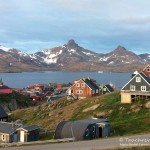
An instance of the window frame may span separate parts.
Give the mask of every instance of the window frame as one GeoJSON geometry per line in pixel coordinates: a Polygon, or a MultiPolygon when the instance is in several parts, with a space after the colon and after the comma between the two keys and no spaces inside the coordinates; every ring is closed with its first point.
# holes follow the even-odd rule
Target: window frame
{"type": "Polygon", "coordinates": [[[143,92],[147,91],[147,87],[145,86],[141,86],[141,91],[143,92]]]}
{"type": "Polygon", "coordinates": [[[77,89],[76,94],[83,94],[83,90],[78,90],[77,89]]]}
{"type": "Polygon", "coordinates": [[[76,87],[80,87],[80,83],[78,83],[77,82],[76,87]]]}
{"type": "Polygon", "coordinates": [[[139,83],[141,82],[141,77],[136,77],[136,82],[139,83]]]}
{"type": "Polygon", "coordinates": [[[6,135],[4,134],[2,134],[2,141],[5,142],[6,140],[6,135]]]}
{"type": "Polygon", "coordinates": [[[136,90],[136,86],[134,85],[130,85],[130,87],[130,91],[135,91],[136,90]],[[131,87],[135,87],[133,88],[131,88],[131,87]]]}
{"type": "Polygon", "coordinates": [[[147,72],[150,72],[150,68],[147,68],[147,72]]]}
{"type": "Polygon", "coordinates": [[[85,87],[85,83],[81,83],[81,87],[85,87]]]}

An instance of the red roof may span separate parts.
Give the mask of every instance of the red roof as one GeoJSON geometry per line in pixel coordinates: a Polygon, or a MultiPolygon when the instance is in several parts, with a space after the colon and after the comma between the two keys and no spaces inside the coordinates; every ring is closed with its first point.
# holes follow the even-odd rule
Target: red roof
{"type": "Polygon", "coordinates": [[[3,85],[4,86],[0,86],[0,89],[12,89],[10,87],[3,85]]]}

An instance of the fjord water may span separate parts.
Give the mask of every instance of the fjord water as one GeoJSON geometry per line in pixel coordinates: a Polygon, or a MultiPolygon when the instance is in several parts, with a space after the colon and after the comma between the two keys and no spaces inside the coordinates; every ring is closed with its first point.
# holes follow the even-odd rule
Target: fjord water
{"type": "Polygon", "coordinates": [[[116,88],[121,88],[131,77],[131,73],[107,73],[89,72],[62,72],[56,71],[58,72],[45,71],[47,72],[32,72],[14,73],[0,73],[0,78],[2,78],[5,85],[9,86],[13,88],[23,88],[30,84],[37,83],[47,84],[51,82],[52,83],[67,83],[71,82],[71,84],[74,80],[79,79],[85,77],[89,77],[94,79],[100,84],[105,84],[112,83],[114,84],[116,88]]]}

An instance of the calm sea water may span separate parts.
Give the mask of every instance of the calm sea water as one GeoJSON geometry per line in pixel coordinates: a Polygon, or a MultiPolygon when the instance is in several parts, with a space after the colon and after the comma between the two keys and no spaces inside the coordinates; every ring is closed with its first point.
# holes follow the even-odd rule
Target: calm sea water
{"type": "Polygon", "coordinates": [[[98,82],[96,83],[106,84],[111,82],[112,83],[118,88],[121,88],[131,77],[131,73],[106,73],[88,72],[52,72],[49,71],[45,72],[32,72],[14,73],[0,73],[0,78],[2,78],[5,85],[7,85],[14,88],[21,88],[25,87],[30,84],[35,83],[41,83],[46,84],[51,82],[60,83],[67,83],[72,82],[77,79],[79,79],[85,77],[90,77],[96,80],[98,82]]]}

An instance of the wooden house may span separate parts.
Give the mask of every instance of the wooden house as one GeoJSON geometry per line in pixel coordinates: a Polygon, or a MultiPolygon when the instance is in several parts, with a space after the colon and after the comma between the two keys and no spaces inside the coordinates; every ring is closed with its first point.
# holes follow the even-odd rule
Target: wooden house
{"type": "Polygon", "coordinates": [[[74,138],[75,141],[88,140],[96,138],[101,138],[110,136],[110,123],[107,119],[103,119],[93,118],[92,119],[88,119],[73,121],[63,121],[59,123],[55,131],[55,139],[73,138],[74,138]]]}
{"type": "Polygon", "coordinates": [[[105,94],[114,92],[114,89],[112,85],[111,84],[108,84],[100,86],[100,94],[105,94]]]}
{"type": "Polygon", "coordinates": [[[72,86],[67,90],[67,94],[68,96],[72,96],[80,99],[83,98],[95,96],[98,96],[99,94],[99,88],[94,80],[93,80],[89,78],[85,78],[77,80],[76,80],[72,86]]]}
{"type": "Polygon", "coordinates": [[[135,101],[141,99],[146,99],[150,98],[150,65],[149,65],[141,72],[137,72],[137,71],[133,74],[131,79],[127,82],[121,90],[121,103],[132,103],[130,102],[135,101]]]}
{"type": "Polygon", "coordinates": [[[8,115],[5,111],[1,105],[0,106],[0,121],[8,121],[8,115]]]}
{"type": "Polygon", "coordinates": [[[39,140],[39,126],[35,125],[29,125],[31,126],[27,126],[21,127],[17,129],[18,137],[18,141],[21,142],[28,142],[35,141],[39,140]]]}

